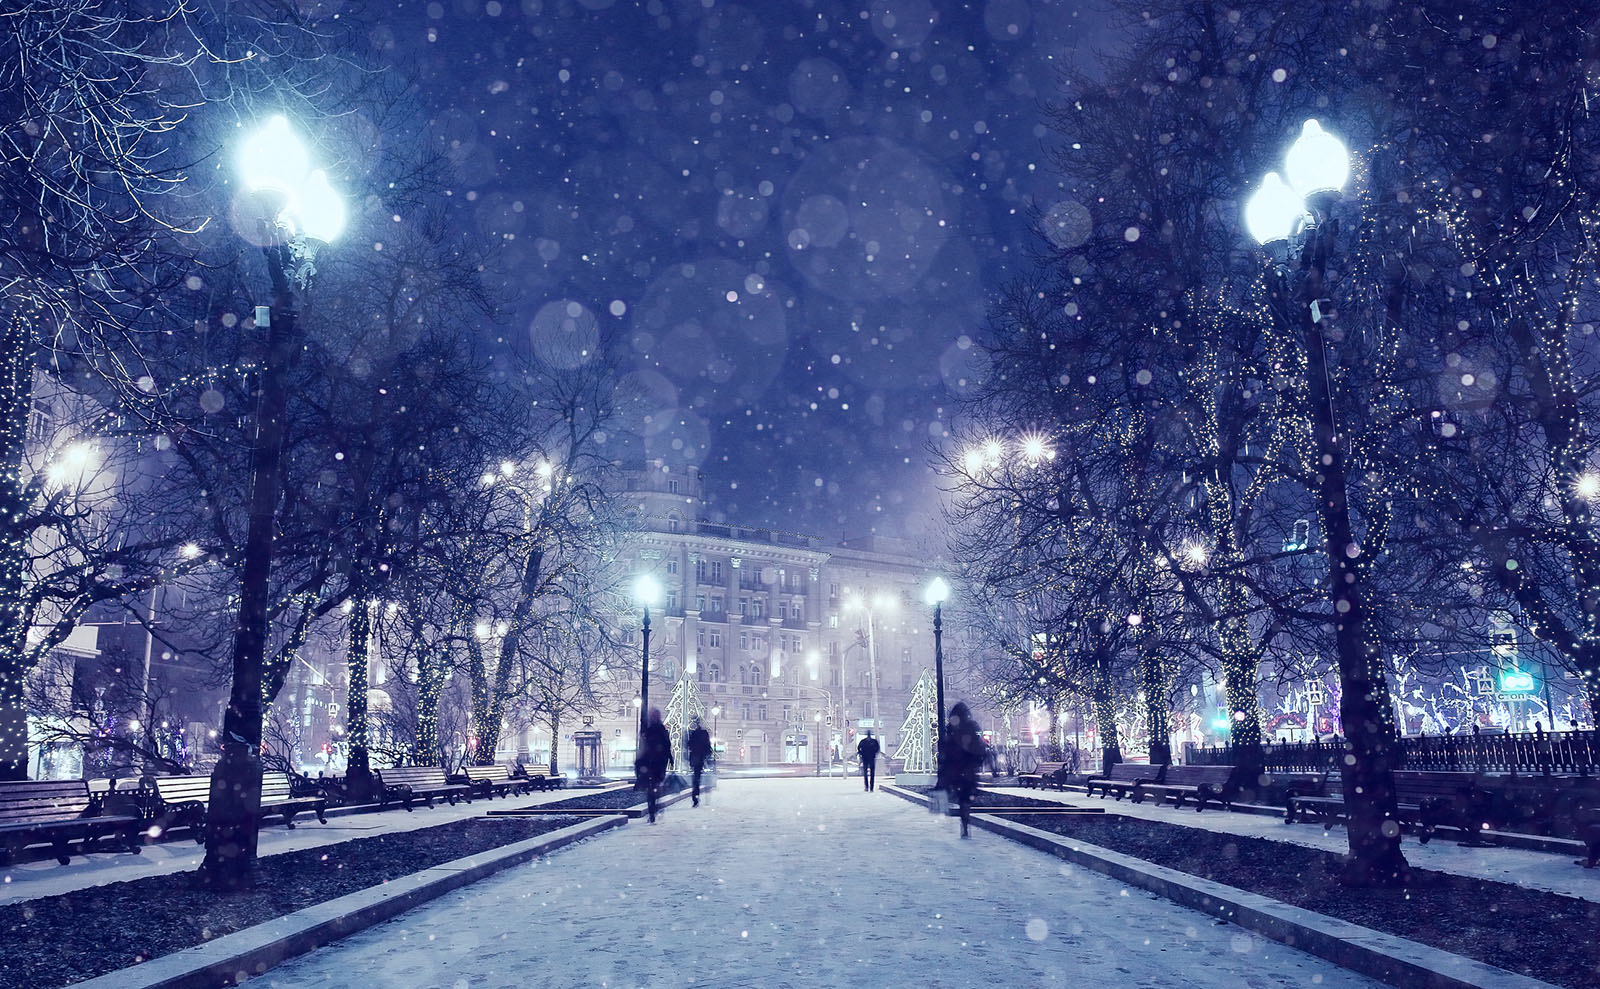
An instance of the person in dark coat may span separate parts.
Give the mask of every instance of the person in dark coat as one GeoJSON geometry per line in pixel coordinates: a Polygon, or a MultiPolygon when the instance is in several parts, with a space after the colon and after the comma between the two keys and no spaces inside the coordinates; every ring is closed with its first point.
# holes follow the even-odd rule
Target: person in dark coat
{"type": "Polygon", "coordinates": [[[685,749],[692,771],[692,799],[694,807],[700,804],[700,793],[703,770],[712,754],[712,741],[708,731],[704,727],[700,719],[697,717],[692,720],[692,727],[685,738],[685,749]]]}
{"type": "Polygon", "coordinates": [[[663,722],[659,708],[650,708],[645,727],[641,733],[635,765],[636,775],[636,786],[645,790],[647,797],[647,807],[650,823],[655,823],[660,792],[666,777],[668,767],[673,761],[670,737],[663,722]]]}
{"type": "Polygon", "coordinates": [[[971,808],[979,773],[985,759],[986,747],[978,726],[965,702],[957,702],[950,711],[943,739],[940,745],[938,768],[938,787],[946,791],[958,805],[961,822],[961,837],[968,839],[971,808]]]}
{"type": "Polygon", "coordinates": [[[875,787],[875,763],[881,749],[879,741],[874,737],[872,729],[868,729],[865,736],[858,744],[857,753],[864,779],[865,790],[871,792],[875,787]]]}

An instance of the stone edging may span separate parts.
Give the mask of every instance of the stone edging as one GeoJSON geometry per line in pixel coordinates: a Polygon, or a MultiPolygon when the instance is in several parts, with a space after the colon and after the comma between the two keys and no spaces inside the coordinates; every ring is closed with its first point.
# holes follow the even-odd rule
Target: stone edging
{"type": "MultiPolygon", "coordinates": [[[[1440,989],[1556,989],[1551,984],[1417,942],[1363,927],[1086,843],[990,815],[973,814],[973,824],[1192,909],[1215,916],[1358,973],[1392,984],[1440,989]]],[[[928,797],[890,785],[882,789],[925,807],[928,797]]]]}
{"type": "Polygon", "coordinates": [[[572,843],[626,824],[628,818],[620,814],[583,822],[525,840],[441,864],[369,889],[357,891],[147,962],[77,983],[74,989],[209,989],[241,983],[284,961],[383,922],[459,888],[572,843]]]}

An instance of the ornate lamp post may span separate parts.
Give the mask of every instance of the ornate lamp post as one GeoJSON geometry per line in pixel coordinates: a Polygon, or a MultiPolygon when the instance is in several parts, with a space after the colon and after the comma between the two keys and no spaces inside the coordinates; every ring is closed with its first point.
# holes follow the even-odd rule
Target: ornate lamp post
{"type": "Polygon", "coordinates": [[[651,575],[643,574],[634,583],[634,598],[643,608],[642,633],[642,663],[640,705],[640,741],[642,745],[642,735],[647,722],[649,711],[648,692],[650,671],[649,666],[649,655],[651,623],[650,618],[650,608],[660,600],[661,588],[659,581],[651,575]]]}
{"type": "Polygon", "coordinates": [[[262,245],[272,285],[273,304],[256,308],[255,325],[265,332],[265,354],[257,381],[258,406],[247,529],[241,557],[241,595],[233,648],[231,696],[224,716],[220,760],[212,777],[206,835],[206,855],[200,871],[201,880],[214,888],[242,888],[251,885],[257,849],[261,775],[262,670],[268,631],[269,584],[277,503],[281,497],[280,468],[289,368],[297,343],[298,295],[307,292],[315,273],[314,259],[319,248],[339,237],[345,222],[345,206],[322,170],[312,170],[308,152],[285,119],[276,115],[242,144],[238,161],[241,183],[262,205],[262,245]]]}
{"type": "Polygon", "coordinates": [[[945,732],[945,715],[944,682],[942,663],[942,603],[949,597],[950,587],[942,577],[935,576],[927,587],[923,599],[934,608],[933,626],[935,642],[935,676],[937,715],[937,753],[942,751],[945,732]]]}
{"type": "MultiPolygon", "coordinates": [[[[1392,772],[1397,746],[1384,661],[1370,640],[1366,612],[1365,561],[1347,549],[1357,545],[1349,507],[1345,440],[1340,437],[1334,412],[1325,328],[1334,315],[1326,292],[1326,268],[1337,243],[1338,223],[1330,211],[1350,176],[1349,154],[1342,142],[1311,119],[1285,156],[1285,175],[1270,172],[1246,205],[1244,218],[1249,234],[1274,255],[1269,275],[1271,309],[1282,324],[1299,335],[1305,353],[1308,406],[1316,466],[1315,493],[1323,520],[1324,552],[1329,568],[1335,647],[1341,682],[1340,716],[1351,752],[1343,776],[1351,856],[1350,878],[1360,882],[1392,883],[1407,866],[1400,847],[1392,772]],[[1291,288],[1290,262],[1299,269],[1291,288]]],[[[1390,319],[1398,322],[1399,293],[1389,293],[1390,319]]]]}

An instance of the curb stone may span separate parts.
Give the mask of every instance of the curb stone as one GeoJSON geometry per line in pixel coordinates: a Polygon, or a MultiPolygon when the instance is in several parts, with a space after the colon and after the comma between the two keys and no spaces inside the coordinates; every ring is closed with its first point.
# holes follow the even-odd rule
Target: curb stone
{"type": "Polygon", "coordinates": [[[395,880],[321,903],[177,952],[75,984],[71,989],[209,989],[235,985],[259,976],[277,964],[383,922],[462,887],[575,842],[626,824],[628,819],[620,814],[576,824],[508,845],[441,864],[395,880]]]}
{"type": "MultiPolygon", "coordinates": [[[[974,813],[972,824],[1205,914],[1212,915],[1355,972],[1390,984],[1438,989],[1557,989],[1552,984],[1417,942],[1347,922],[1155,864],[1107,849],[990,815],[974,813]]],[[[899,797],[925,807],[929,802],[925,796],[891,785],[884,788],[899,797]]]]}

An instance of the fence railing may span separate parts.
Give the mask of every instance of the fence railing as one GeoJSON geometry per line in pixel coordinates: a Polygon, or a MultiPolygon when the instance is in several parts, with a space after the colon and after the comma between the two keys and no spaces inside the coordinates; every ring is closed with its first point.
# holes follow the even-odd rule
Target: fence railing
{"type": "MultiPolygon", "coordinates": [[[[1589,730],[1508,734],[1470,734],[1402,737],[1397,768],[1432,771],[1472,771],[1524,775],[1561,774],[1600,775],[1600,733],[1589,730]]],[[[1339,769],[1348,750],[1344,739],[1328,741],[1273,743],[1262,746],[1264,770],[1271,772],[1316,772],[1339,769]]],[[[1202,747],[1185,746],[1185,761],[1191,764],[1224,765],[1238,763],[1232,746],[1202,747]]]]}

